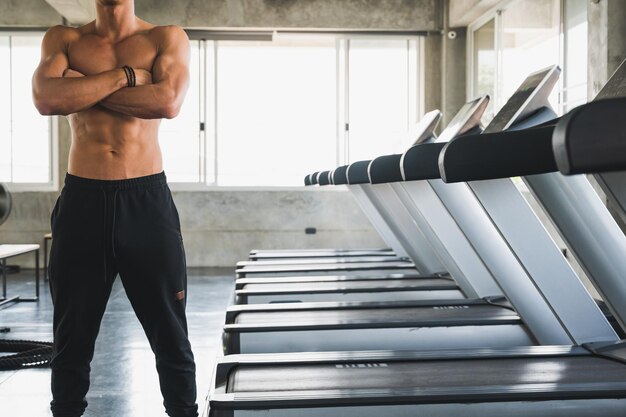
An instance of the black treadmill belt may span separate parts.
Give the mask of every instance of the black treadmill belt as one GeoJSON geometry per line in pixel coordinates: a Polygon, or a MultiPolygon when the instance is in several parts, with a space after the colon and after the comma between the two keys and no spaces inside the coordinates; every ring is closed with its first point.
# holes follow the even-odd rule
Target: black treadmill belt
{"type": "Polygon", "coordinates": [[[355,256],[337,257],[325,256],[327,257],[322,257],[302,259],[298,258],[290,259],[264,259],[244,261],[238,263],[237,266],[240,268],[244,267],[247,268],[251,266],[261,266],[306,265],[328,264],[332,265],[337,264],[355,263],[366,262],[396,262],[407,262],[406,259],[402,259],[394,256],[355,256]]]}
{"type": "Polygon", "coordinates": [[[252,255],[270,255],[277,254],[281,255],[286,253],[289,254],[293,253],[297,254],[308,253],[338,253],[338,254],[359,252],[376,253],[393,253],[393,249],[370,248],[348,249],[341,249],[321,248],[317,249],[287,249],[283,250],[279,249],[271,250],[254,250],[249,253],[252,255]]]}
{"type": "Polygon", "coordinates": [[[284,311],[268,312],[241,312],[236,316],[235,323],[244,325],[257,324],[290,324],[297,325],[303,323],[326,324],[354,322],[389,322],[434,321],[460,319],[464,321],[493,319],[494,320],[515,320],[519,318],[517,314],[508,308],[486,304],[487,305],[434,306],[391,308],[349,309],[325,310],[284,311]]]}
{"type": "Polygon", "coordinates": [[[407,279],[397,280],[389,279],[358,281],[326,282],[318,282],[304,283],[300,282],[290,283],[266,283],[253,283],[244,285],[242,289],[247,291],[270,292],[279,292],[290,291],[297,292],[320,291],[336,290],[340,291],[345,290],[355,290],[373,288],[402,288],[409,287],[418,289],[422,288],[439,287],[447,289],[456,289],[457,285],[454,281],[444,278],[430,278],[426,279],[418,278],[416,279],[407,279]]]}
{"type": "Polygon", "coordinates": [[[287,251],[283,252],[255,254],[250,255],[249,259],[269,259],[267,260],[286,258],[307,258],[330,257],[346,257],[344,256],[355,257],[382,256],[394,257],[396,255],[391,251],[322,251],[316,252],[312,251],[306,252],[297,251],[291,252],[287,251]]]}
{"type": "Polygon", "coordinates": [[[414,269],[413,263],[401,261],[403,262],[357,262],[342,264],[327,264],[291,265],[261,266],[250,265],[237,271],[241,273],[250,273],[295,272],[323,271],[328,270],[343,270],[376,269],[414,269]]]}
{"type": "Polygon", "coordinates": [[[295,391],[312,391],[376,389],[423,389],[457,387],[474,387],[485,386],[496,387],[526,384],[550,384],[557,388],[559,384],[603,383],[626,383],[626,366],[611,360],[589,356],[570,356],[568,357],[484,359],[443,360],[376,363],[360,363],[284,366],[242,366],[235,368],[229,377],[227,393],[295,391]]]}
{"type": "Polygon", "coordinates": [[[305,275],[287,276],[267,277],[237,278],[237,284],[246,284],[263,282],[264,283],[276,283],[297,282],[301,283],[318,282],[357,281],[361,280],[365,281],[400,279],[424,279],[427,277],[435,277],[442,274],[432,274],[426,275],[415,272],[409,274],[399,273],[356,274],[358,275],[305,275]]]}

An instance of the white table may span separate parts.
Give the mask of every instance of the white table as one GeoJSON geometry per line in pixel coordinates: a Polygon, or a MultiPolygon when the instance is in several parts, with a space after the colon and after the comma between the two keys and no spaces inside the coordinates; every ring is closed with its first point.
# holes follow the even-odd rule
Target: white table
{"type": "Polygon", "coordinates": [[[0,264],[2,267],[2,296],[0,299],[0,308],[5,304],[26,301],[38,301],[39,297],[40,289],[39,262],[39,254],[40,244],[2,244],[0,247],[0,264]],[[36,292],[35,297],[22,297],[18,295],[11,297],[7,297],[7,276],[6,259],[31,252],[34,252],[35,256],[36,292]]]}

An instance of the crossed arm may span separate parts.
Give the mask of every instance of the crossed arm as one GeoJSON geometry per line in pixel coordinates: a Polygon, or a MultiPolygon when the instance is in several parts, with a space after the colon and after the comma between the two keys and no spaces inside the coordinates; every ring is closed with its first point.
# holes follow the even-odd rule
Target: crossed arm
{"type": "Polygon", "coordinates": [[[70,70],[63,27],[54,27],[45,35],[42,47],[42,59],[33,77],[33,97],[35,105],[42,115],[65,115],[82,111],[98,105],[113,111],[130,116],[147,119],[176,117],[180,109],[189,83],[188,63],[189,59],[189,45],[187,37],[182,29],[175,27],[163,28],[163,39],[160,45],[159,52],[152,68],[152,82],[127,89],[127,80],[123,69],[118,68],[95,75],[84,76],[78,72],[70,70]],[[63,76],[69,73],[73,75],[63,76]]]}

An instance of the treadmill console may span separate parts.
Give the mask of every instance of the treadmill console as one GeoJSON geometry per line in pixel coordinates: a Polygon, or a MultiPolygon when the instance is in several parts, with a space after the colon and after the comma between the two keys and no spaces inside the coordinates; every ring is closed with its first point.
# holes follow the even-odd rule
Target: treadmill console
{"type": "Polygon", "coordinates": [[[490,99],[488,95],[484,95],[468,102],[462,107],[436,141],[440,143],[448,142],[458,136],[466,133],[479,126],[481,118],[488,105],[490,99]]]}
{"type": "Polygon", "coordinates": [[[433,111],[426,113],[420,121],[411,129],[409,133],[408,146],[404,146],[398,152],[404,152],[409,147],[418,144],[427,142],[434,137],[434,131],[441,119],[442,115],[441,110],[433,110],[433,111]]]}
{"type": "Polygon", "coordinates": [[[484,133],[493,133],[503,131],[520,119],[536,111],[542,107],[548,107],[548,97],[554,86],[558,80],[560,73],[560,68],[557,66],[553,66],[529,75],[522,84],[511,97],[497,114],[489,125],[485,129],[484,133]]]}

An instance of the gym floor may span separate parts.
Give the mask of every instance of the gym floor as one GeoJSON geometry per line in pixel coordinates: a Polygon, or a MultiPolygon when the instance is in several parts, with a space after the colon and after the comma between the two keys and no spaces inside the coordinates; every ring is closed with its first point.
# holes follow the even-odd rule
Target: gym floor
{"type": "MultiPolygon", "coordinates": [[[[146,417],[165,417],[153,355],[142,329],[125,294],[121,281],[117,279],[102,322],[91,371],[91,386],[87,399],[90,405],[83,417],[121,416],[146,417]]],[[[221,330],[224,320],[224,313],[233,289],[232,268],[196,268],[188,270],[188,295],[187,313],[190,337],[196,360],[197,370],[198,406],[203,409],[210,382],[214,359],[221,348],[221,330]]],[[[50,369],[28,369],[26,370],[0,372],[0,402],[3,410],[10,410],[10,417],[38,417],[51,416],[49,405],[50,400],[50,369]]],[[[52,304],[46,281],[42,286],[40,302],[34,303],[19,303],[0,311],[0,327],[11,327],[11,332],[0,334],[0,338],[46,341],[52,341],[52,304]]],[[[9,294],[34,295],[34,274],[32,270],[9,276],[9,294]]]]}

